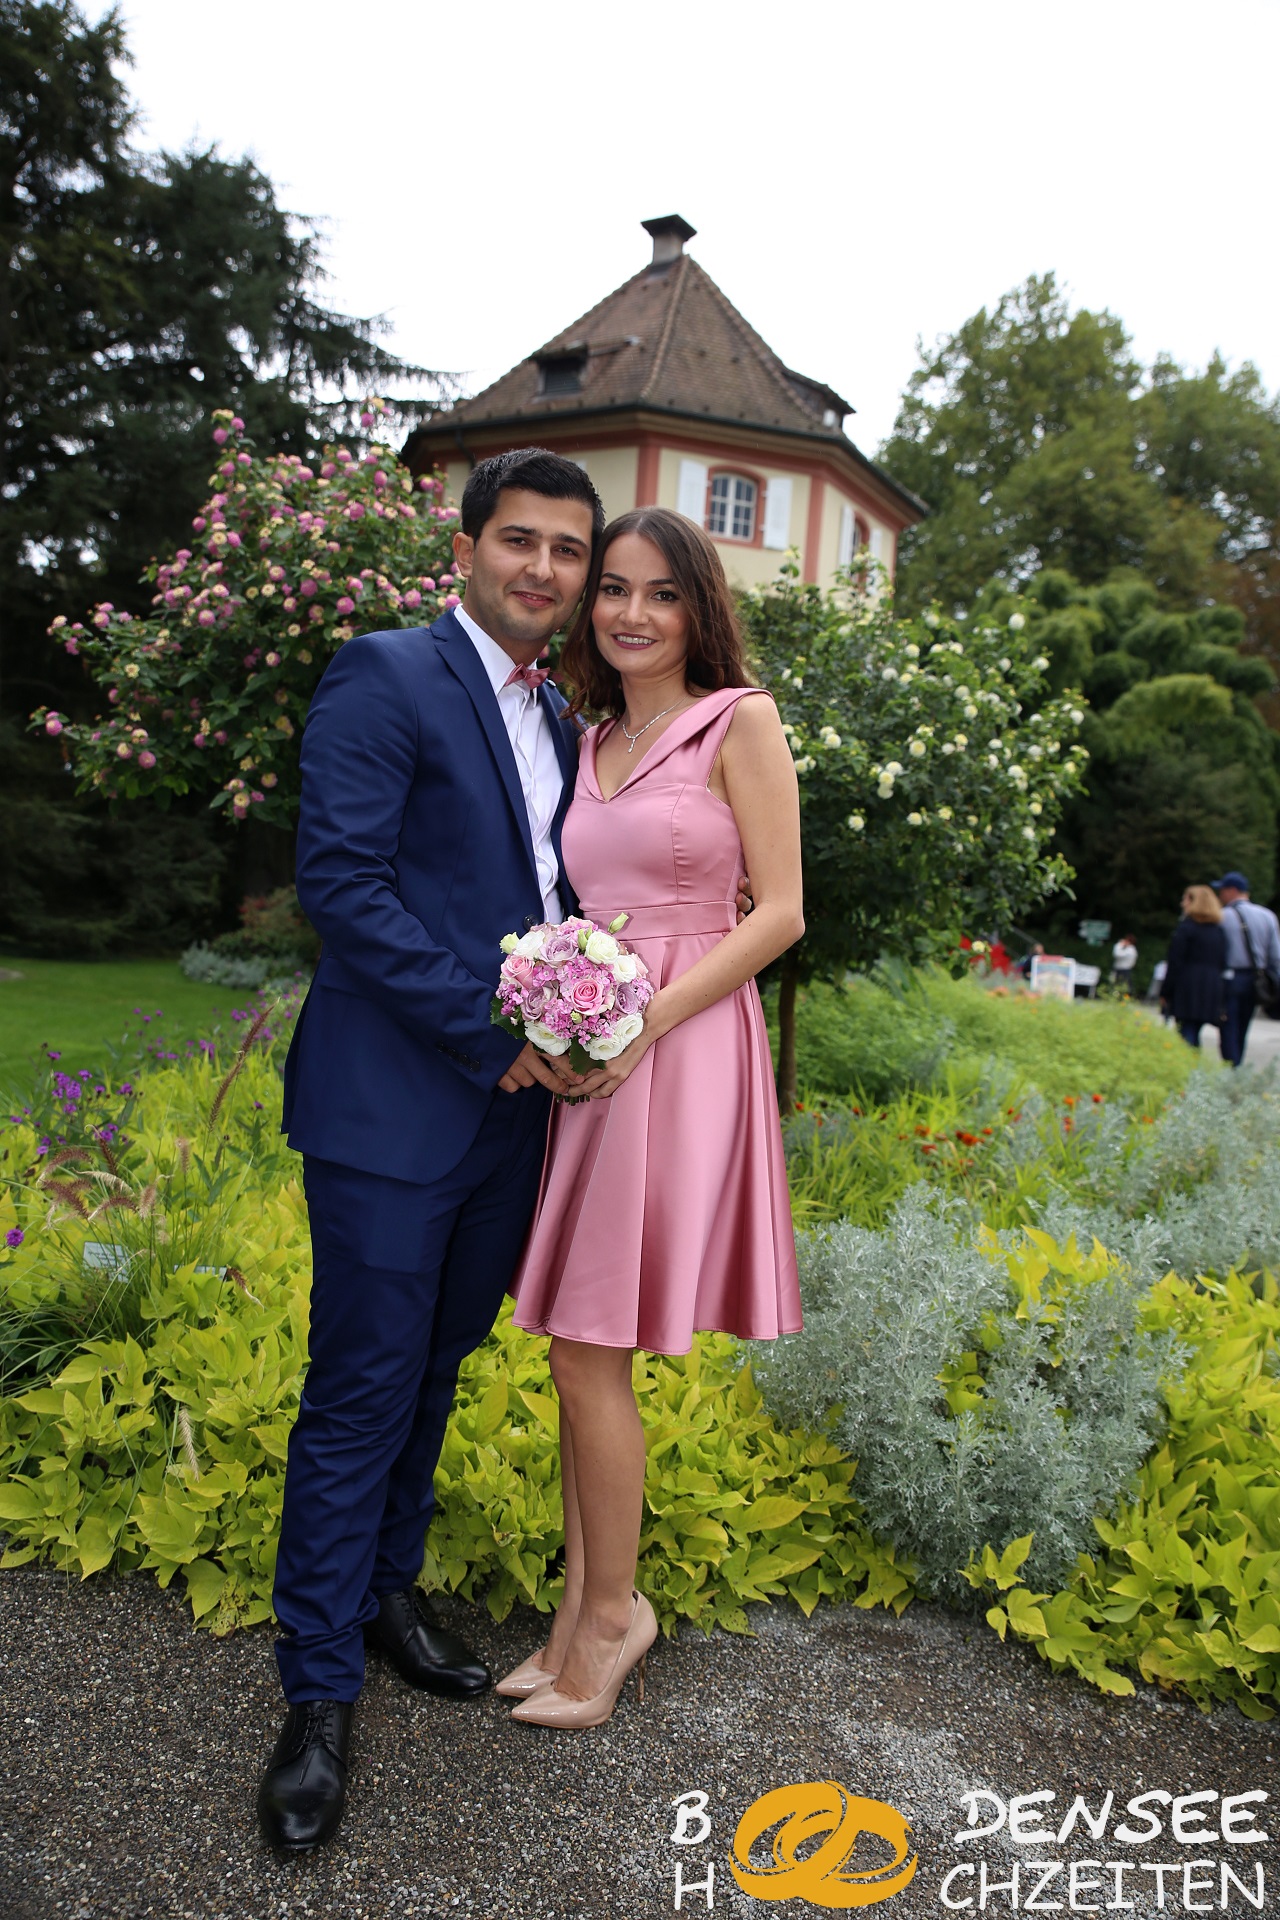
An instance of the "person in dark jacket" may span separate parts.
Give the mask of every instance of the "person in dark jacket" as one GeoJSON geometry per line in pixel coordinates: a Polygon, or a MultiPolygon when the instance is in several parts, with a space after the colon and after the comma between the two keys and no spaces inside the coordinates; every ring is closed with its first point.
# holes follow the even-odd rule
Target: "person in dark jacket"
{"type": "Polygon", "coordinates": [[[1161,992],[1162,1008],[1177,1022],[1183,1041],[1198,1048],[1200,1028],[1206,1023],[1220,1027],[1224,1016],[1227,939],[1221,923],[1223,909],[1209,886],[1194,885],[1187,888],[1182,898],[1182,919],[1172,937],[1168,951],[1167,969],[1161,992]]]}

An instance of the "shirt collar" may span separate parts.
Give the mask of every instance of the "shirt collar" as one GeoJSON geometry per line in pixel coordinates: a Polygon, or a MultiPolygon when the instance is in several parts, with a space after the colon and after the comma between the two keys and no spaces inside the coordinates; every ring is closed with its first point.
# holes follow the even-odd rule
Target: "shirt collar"
{"type": "Polygon", "coordinates": [[[475,647],[496,695],[502,691],[516,663],[478,624],[467,612],[464,603],[454,608],[455,617],[475,647]]]}

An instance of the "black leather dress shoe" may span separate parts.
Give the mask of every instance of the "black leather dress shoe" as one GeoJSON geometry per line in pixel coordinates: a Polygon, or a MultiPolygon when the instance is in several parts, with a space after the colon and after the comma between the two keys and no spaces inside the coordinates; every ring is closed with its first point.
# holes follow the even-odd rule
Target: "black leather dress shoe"
{"type": "Polygon", "coordinates": [[[365,1643],[385,1653],[402,1677],[412,1685],[439,1695],[468,1698],[485,1693],[493,1683],[489,1671],[455,1634],[435,1624],[415,1590],[406,1589],[380,1596],[378,1617],[364,1628],[365,1643]]]}
{"type": "Polygon", "coordinates": [[[271,1845],[286,1852],[304,1852],[327,1842],[337,1829],[344,1806],[353,1705],[328,1699],[291,1704],[280,1736],[259,1786],[257,1808],[262,1831],[271,1845]]]}

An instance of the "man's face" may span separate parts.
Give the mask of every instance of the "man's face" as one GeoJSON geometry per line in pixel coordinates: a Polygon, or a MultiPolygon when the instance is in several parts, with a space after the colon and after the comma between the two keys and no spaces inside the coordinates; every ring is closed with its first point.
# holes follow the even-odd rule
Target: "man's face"
{"type": "Polygon", "coordinates": [[[494,513],[475,540],[460,531],[453,540],[458,572],[467,582],[465,601],[468,613],[517,663],[531,662],[545,647],[552,635],[567,623],[582,594],[591,554],[593,523],[590,508],[581,501],[550,499],[521,488],[502,489],[494,513]]]}
{"type": "Polygon", "coordinates": [[[1231,886],[1225,886],[1219,890],[1219,898],[1223,906],[1230,906],[1245,897],[1238,888],[1231,886]]]}

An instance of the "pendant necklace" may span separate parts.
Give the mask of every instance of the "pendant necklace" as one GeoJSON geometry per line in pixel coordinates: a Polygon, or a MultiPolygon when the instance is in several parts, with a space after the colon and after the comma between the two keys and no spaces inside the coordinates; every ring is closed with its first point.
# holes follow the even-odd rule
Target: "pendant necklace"
{"type": "Polygon", "coordinates": [[[619,723],[625,736],[629,742],[628,751],[629,755],[634,751],[634,747],[639,738],[661,719],[676,710],[683,703],[677,702],[657,714],[634,734],[629,731],[626,725],[625,718],[619,717],[619,723]]]}

